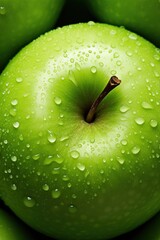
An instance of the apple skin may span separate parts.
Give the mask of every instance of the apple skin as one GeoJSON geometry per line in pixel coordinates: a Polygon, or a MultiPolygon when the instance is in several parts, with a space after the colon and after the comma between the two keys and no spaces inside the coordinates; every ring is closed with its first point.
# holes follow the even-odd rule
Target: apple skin
{"type": "Polygon", "coordinates": [[[34,237],[29,230],[30,229],[15,216],[10,212],[8,211],[5,210],[7,209],[0,208],[0,239],[3,240],[28,240],[28,239],[32,240],[36,239],[34,237]]]}
{"type": "Polygon", "coordinates": [[[124,0],[125,1],[117,0],[88,0],[87,2],[88,6],[91,10],[91,11],[99,20],[105,23],[108,23],[119,26],[123,26],[129,30],[130,30],[139,34],[149,40],[153,43],[158,47],[160,47],[160,29],[159,25],[160,19],[160,1],[156,0],[136,0],[132,1],[124,0]]]}
{"type": "Polygon", "coordinates": [[[141,239],[150,240],[159,240],[160,238],[160,212],[159,212],[148,221],[146,223],[132,231],[119,237],[113,239],[116,240],[143,240],[141,239]]]}
{"type": "Polygon", "coordinates": [[[89,23],[71,25],[51,31],[42,36],[24,48],[9,64],[0,77],[0,150],[1,154],[0,163],[0,194],[5,203],[24,221],[35,229],[49,236],[59,239],[110,239],[135,228],[149,219],[160,210],[160,137],[160,116],[159,112],[160,102],[160,50],[150,43],[134,33],[111,25],[88,22],[89,23]],[[117,75],[122,81],[121,85],[112,91],[100,105],[93,123],[89,124],[85,121],[85,116],[91,104],[103,89],[111,75],[117,75]]]}
{"type": "Polygon", "coordinates": [[[0,38],[0,72],[8,62],[10,58],[12,58],[16,53],[19,50],[24,46],[35,38],[37,38],[41,34],[53,28],[56,22],[62,8],[64,0],[29,0],[31,1],[26,0],[20,1],[22,0],[16,0],[12,1],[8,0],[0,0],[0,27],[1,31],[0,38]]]}

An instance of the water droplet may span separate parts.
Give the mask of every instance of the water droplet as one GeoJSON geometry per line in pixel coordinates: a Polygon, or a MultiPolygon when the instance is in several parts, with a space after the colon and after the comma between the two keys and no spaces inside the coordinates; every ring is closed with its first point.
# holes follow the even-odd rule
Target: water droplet
{"type": "Polygon", "coordinates": [[[40,154],[36,154],[32,156],[33,160],[38,160],[40,158],[40,154]]]}
{"type": "Polygon", "coordinates": [[[93,65],[90,69],[91,73],[95,74],[97,72],[97,68],[94,66],[93,65]]]}
{"type": "Polygon", "coordinates": [[[12,162],[16,162],[17,161],[17,157],[16,156],[12,156],[11,158],[12,162]]]}
{"type": "Polygon", "coordinates": [[[159,78],[160,76],[160,75],[156,70],[154,73],[155,77],[159,78]]]}
{"type": "Polygon", "coordinates": [[[117,157],[117,160],[121,165],[124,164],[125,160],[123,158],[117,157]]]}
{"type": "Polygon", "coordinates": [[[129,38],[133,40],[137,40],[137,35],[134,33],[130,33],[129,36],[129,38]]]}
{"type": "Polygon", "coordinates": [[[89,21],[87,24],[90,26],[94,26],[95,24],[95,22],[93,21],[89,21]]]}
{"type": "Polygon", "coordinates": [[[145,109],[153,109],[152,105],[149,103],[144,101],[143,103],[142,101],[142,107],[145,109]]]}
{"type": "Polygon", "coordinates": [[[42,188],[44,191],[48,191],[49,190],[49,186],[46,184],[45,183],[42,187],[42,188]]]}
{"type": "Polygon", "coordinates": [[[16,106],[18,104],[18,100],[16,99],[15,99],[11,101],[11,105],[14,106],[16,106]]]}
{"type": "Polygon", "coordinates": [[[119,59],[116,63],[117,66],[121,66],[122,64],[122,63],[119,59]]]}
{"type": "Polygon", "coordinates": [[[67,136],[63,136],[65,137],[61,137],[60,140],[62,142],[69,139],[69,137],[67,136]]]}
{"type": "Polygon", "coordinates": [[[114,58],[118,58],[119,57],[119,53],[115,52],[113,56],[114,58]]]}
{"type": "Polygon", "coordinates": [[[72,70],[69,70],[68,76],[70,81],[72,81],[74,85],[78,86],[77,85],[77,84],[74,74],[72,70]]]}
{"type": "Polygon", "coordinates": [[[85,169],[85,165],[81,163],[77,163],[77,167],[80,171],[84,171],[85,169]]]}
{"type": "Polygon", "coordinates": [[[11,187],[12,190],[15,191],[17,190],[17,188],[16,184],[12,184],[11,187]]]}
{"type": "Polygon", "coordinates": [[[55,143],[56,142],[56,138],[55,133],[54,135],[51,131],[47,131],[49,132],[49,134],[48,138],[47,138],[50,143],[55,143]]]}
{"type": "Polygon", "coordinates": [[[61,98],[57,97],[56,98],[55,96],[54,101],[57,105],[60,105],[62,102],[61,98]]]}
{"type": "Polygon", "coordinates": [[[68,188],[71,188],[73,186],[71,185],[73,184],[69,183],[67,184],[68,188]]]}
{"type": "Polygon", "coordinates": [[[9,112],[11,116],[14,116],[12,117],[16,116],[16,109],[10,109],[10,112],[9,112]]]}
{"type": "Polygon", "coordinates": [[[157,127],[158,123],[156,120],[152,119],[150,122],[150,126],[153,128],[157,127]]]}
{"type": "Polygon", "coordinates": [[[128,51],[126,52],[127,56],[131,57],[132,56],[132,52],[128,51]]]}
{"type": "Polygon", "coordinates": [[[64,160],[64,159],[61,155],[57,154],[56,158],[53,160],[59,164],[61,164],[64,160]]]}
{"type": "Polygon", "coordinates": [[[69,177],[67,175],[63,175],[62,180],[65,181],[69,181],[69,177]]]}
{"type": "Polygon", "coordinates": [[[80,155],[78,151],[75,150],[71,152],[71,157],[75,159],[79,158],[80,155]]]}
{"type": "Polygon", "coordinates": [[[5,15],[6,13],[6,8],[4,6],[0,6],[0,15],[5,15]]]}
{"type": "Polygon", "coordinates": [[[18,77],[17,79],[16,77],[16,82],[19,83],[20,83],[24,80],[20,77],[18,77]]]}
{"type": "Polygon", "coordinates": [[[124,113],[128,111],[129,109],[129,107],[127,106],[121,106],[120,108],[120,112],[124,113]]]}
{"type": "Polygon", "coordinates": [[[134,147],[133,147],[131,151],[132,151],[132,153],[136,155],[137,154],[140,152],[140,147],[136,146],[134,147]]]}
{"type": "Polygon", "coordinates": [[[17,127],[18,129],[20,125],[19,122],[14,122],[13,125],[13,127],[17,129],[17,127]]]}
{"type": "Polygon", "coordinates": [[[56,167],[52,170],[52,174],[55,174],[56,175],[60,173],[60,167],[56,167]]]}
{"type": "Polygon", "coordinates": [[[4,144],[8,144],[8,140],[6,140],[8,139],[4,140],[4,144]]]}
{"type": "Polygon", "coordinates": [[[58,189],[56,189],[52,191],[52,198],[57,199],[60,197],[61,193],[58,189]]]}
{"type": "Polygon", "coordinates": [[[122,145],[126,146],[128,142],[126,141],[128,140],[123,139],[121,142],[122,145]]]}
{"type": "Polygon", "coordinates": [[[144,120],[143,118],[139,117],[135,119],[135,122],[139,125],[143,125],[145,121],[144,120]]]}
{"type": "Polygon", "coordinates": [[[30,197],[25,197],[23,203],[24,201],[24,205],[27,207],[32,208],[35,204],[35,200],[30,197]]]}
{"type": "Polygon", "coordinates": [[[80,71],[81,69],[81,67],[79,63],[77,61],[75,64],[75,68],[80,71]]]}
{"type": "Polygon", "coordinates": [[[70,213],[76,213],[77,212],[77,208],[72,204],[71,204],[68,209],[70,213]]]}
{"type": "Polygon", "coordinates": [[[19,138],[22,142],[24,139],[22,134],[20,134],[19,137],[19,138]]]}
{"type": "Polygon", "coordinates": [[[45,165],[50,165],[54,160],[53,156],[49,155],[46,159],[45,157],[44,164],[45,165]]]}

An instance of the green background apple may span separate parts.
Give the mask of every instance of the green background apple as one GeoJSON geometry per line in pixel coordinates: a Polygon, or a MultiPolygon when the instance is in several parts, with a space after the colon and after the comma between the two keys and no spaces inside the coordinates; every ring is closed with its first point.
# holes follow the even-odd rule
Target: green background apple
{"type": "Polygon", "coordinates": [[[63,5],[64,0],[23,0],[24,1],[18,0],[11,1],[9,0],[0,0],[0,72],[8,62],[11,57],[13,57],[16,52],[32,40],[53,27],[58,17],[63,5]]]}
{"type": "Polygon", "coordinates": [[[160,140],[159,135],[160,129],[159,100],[160,88],[160,51],[147,41],[133,33],[117,27],[90,22],[85,24],[77,24],[64,27],[47,33],[23,49],[9,64],[0,77],[0,150],[1,154],[0,163],[0,195],[5,202],[18,216],[35,229],[48,235],[60,239],[102,239],[114,237],[133,229],[146,221],[160,210],[160,140]],[[122,80],[121,84],[108,95],[99,106],[91,123],[86,122],[86,117],[91,105],[103,89],[112,75],[116,75],[122,80]]]}
{"type": "Polygon", "coordinates": [[[97,17],[100,21],[112,24],[119,26],[124,26],[128,29],[141,35],[146,38],[152,42],[158,47],[160,47],[160,24],[159,26],[160,20],[160,1],[158,0],[136,0],[132,1],[126,0],[120,1],[122,0],[88,0],[89,9],[90,8],[91,8],[93,12],[97,17]]]}

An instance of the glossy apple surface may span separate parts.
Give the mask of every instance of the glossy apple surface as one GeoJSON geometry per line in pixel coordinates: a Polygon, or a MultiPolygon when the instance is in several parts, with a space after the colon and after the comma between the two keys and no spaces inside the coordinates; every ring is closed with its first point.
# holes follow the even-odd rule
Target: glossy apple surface
{"type": "Polygon", "coordinates": [[[28,0],[16,0],[12,1],[8,0],[0,0],[0,72],[8,62],[11,57],[21,48],[32,40],[53,27],[59,15],[61,9],[63,5],[64,0],[28,0]]]}
{"type": "Polygon", "coordinates": [[[143,223],[160,210],[160,120],[159,110],[160,106],[160,51],[147,41],[133,33],[117,27],[90,22],[85,24],[77,24],[64,27],[50,32],[42,36],[23,49],[10,63],[0,77],[0,150],[1,154],[0,163],[0,191],[1,197],[12,210],[27,223],[35,229],[58,239],[107,239],[116,236],[133,229],[143,223]],[[112,75],[117,75],[123,82],[108,95],[98,107],[94,121],[89,124],[85,119],[87,113],[92,103],[102,90],[112,75]]]}
{"type": "Polygon", "coordinates": [[[160,1],[156,0],[136,0],[132,1],[124,0],[123,1],[119,0],[89,0],[89,6],[100,21],[101,21],[119,26],[125,26],[127,29],[137,33],[141,35],[152,42],[158,47],[160,47],[160,29],[159,25],[160,19],[160,1]]]}

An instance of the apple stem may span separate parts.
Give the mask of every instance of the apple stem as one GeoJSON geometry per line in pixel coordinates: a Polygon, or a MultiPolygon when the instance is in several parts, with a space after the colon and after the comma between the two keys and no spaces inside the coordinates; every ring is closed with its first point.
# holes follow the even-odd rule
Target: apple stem
{"type": "Polygon", "coordinates": [[[94,116],[96,112],[97,108],[101,102],[104,98],[104,97],[108,95],[108,93],[121,83],[121,80],[117,78],[119,77],[113,76],[112,76],[108,82],[105,88],[104,89],[98,97],[93,103],[90,108],[86,118],[86,122],[89,123],[93,122],[94,116]]]}

